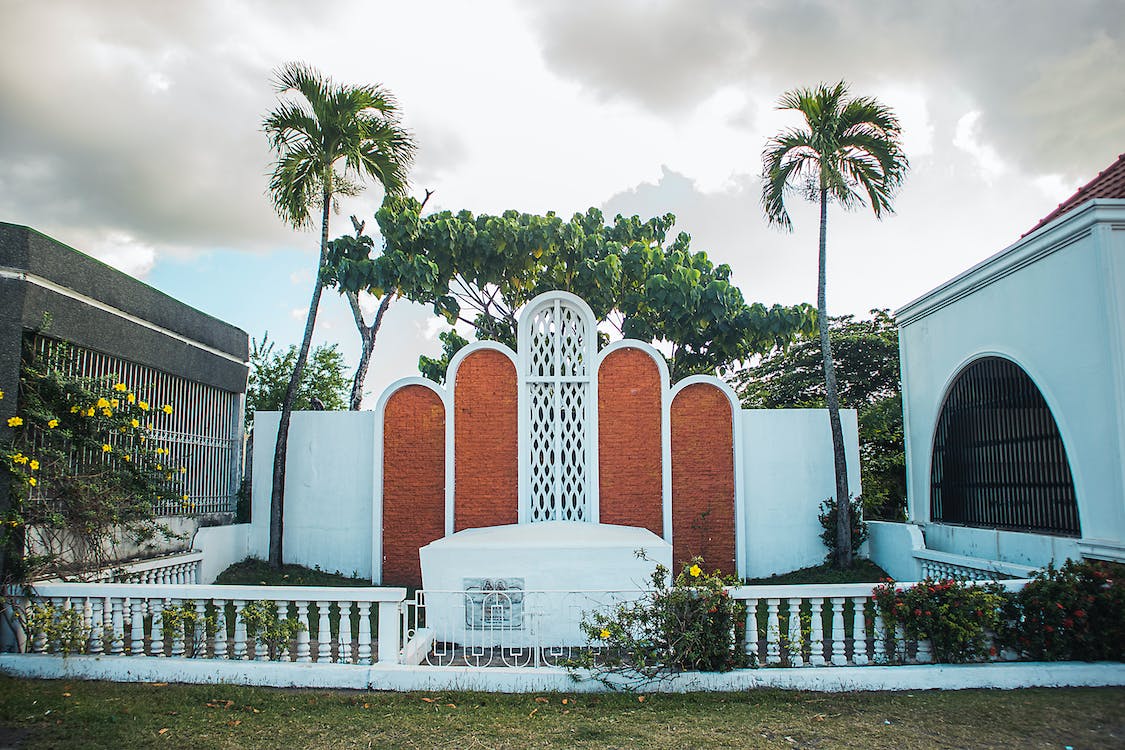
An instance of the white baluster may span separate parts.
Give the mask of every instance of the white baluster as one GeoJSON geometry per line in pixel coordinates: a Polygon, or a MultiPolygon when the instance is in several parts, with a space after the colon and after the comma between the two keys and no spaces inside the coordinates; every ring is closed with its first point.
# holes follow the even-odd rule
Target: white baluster
{"type": "MultiPolygon", "coordinates": [[[[47,627],[30,634],[32,638],[31,645],[31,649],[32,653],[46,653],[48,646],[46,631],[47,627]]],[[[53,604],[48,598],[41,602],[47,604],[53,604]]]]}
{"type": "Polygon", "coordinates": [[[888,662],[888,653],[886,647],[886,625],[879,607],[875,605],[874,610],[875,615],[873,628],[874,632],[873,659],[875,664],[884,664],[888,662]]]}
{"type": "Polygon", "coordinates": [[[800,598],[788,598],[788,605],[788,655],[790,666],[801,667],[804,663],[802,654],[803,644],[803,637],[800,618],[800,598]]]}
{"type": "Polygon", "coordinates": [[[131,627],[130,654],[136,656],[141,656],[145,655],[144,648],[144,613],[143,615],[144,601],[139,597],[132,597],[131,602],[131,627]]]}
{"type": "MultiPolygon", "coordinates": [[[[372,652],[370,620],[370,616],[371,602],[358,602],[357,605],[359,617],[358,630],[358,648],[357,655],[359,664],[367,665],[372,663],[372,652]]],[[[388,638],[391,634],[386,634],[388,638]]]]}
{"type": "Polygon", "coordinates": [[[152,620],[150,639],[151,644],[150,649],[153,656],[161,657],[165,656],[165,649],[163,627],[163,611],[164,607],[168,606],[168,600],[156,599],[151,600],[152,620]]]}
{"type": "Polygon", "coordinates": [[[780,599],[770,598],[767,601],[767,631],[766,635],[767,641],[767,664],[773,665],[779,664],[781,660],[780,653],[780,638],[778,614],[779,603],[780,599]]]}
{"type": "MultiPolygon", "coordinates": [[[[280,661],[290,661],[290,643],[287,638],[277,645],[277,659],[280,661]]],[[[288,617],[288,611],[289,602],[286,600],[279,600],[277,603],[279,621],[285,621],[288,617]]]]}
{"type": "Polygon", "coordinates": [[[103,651],[103,640],[105,631],[104,612],[104,599],[101,597],[93,597],[89,600],[90,610],[89,654],[101,654],[103,651]]]}
{"type": "Polygon", "coordinates": [[[899,655],[899,660],[903,663],[908,663],[907,652],[907,644],[905,631],[902,624],[896,622],[894,630],[893,639],[894,651],[899,655]]]}
{"type": "Polygon", "coordinates": [[[810,663],[813,666],[825,666],[823,635],[823,598],[818,597],[810,599],[811,613],[810,663]]]}
{"type": "Polygon", "coordinates": [[[757,665],[759,644],[758,641],[758,624],[757,619],[758,599],[753,598],[746,601],[745,642],[745,652],[751,664],[757,665]]]}
{"type": "Polygon", "coordinates": [[[832,610],[832,643],[831,664],[841,666],[847,663],[845,651],[845,633],[843,613],[845,599],[841,597],[830,598],[832,610]]]}
{"type": "Polygon", "coordinates": [[[245,622],[242,616],[242,612],[246,604],[246,600],[234,600],[234,606],[235,610],[234,649],[233,658],[236,660],[243,660],[247,658],[247,645],[246,641],[247,637],[245,622]]]}
{"type": "Polygon", "coordinates": [[[226,600],[220,599],[216,599],[212,601],[216,614],[216,627],[214,637],[212,654],[214,659],[226,659],[228,646],[227,641],[228,637],[226,623],[226,600]]]}
{"type": "Polygon", "coordinates": [[[317,646],[316,662],[331,662],[331,635],[329,613],[330,601],[316,601],[318,612],[317,646]]]}
{"type": "Polygon", "coordinates": [[[308,624],[308,601],[298,600],[296,603],[296,612],[297,618],[303,627],[298,631],[297,638],[297,645],[296,662],[311,662],[310,649],[310,638],[308,624]]]}
{"type": "Polygon", "coordinates": [[[111,597],[111,638],[109,651],[110,655],[122,655],[124,647],[123,599],[116,597],[111,597]]]}
{"type": "MultiPolygon", "coordinates": [[[[172,632],[171,656],[176,657],[180,657],[184,655],[185,647],[184,639],[185,635],[185,624],[181,618],[172,632]]],[[[182,600],[178,598],[171,598],[170,601],[171,607],[181,610],[182,600]]]]}
{"type": "Polygon", "coordinates": [[[932,659],[932,647],[929,639],[919,639],[917,642],[916,661],[921,664],[931,663],[932,659]]]}
{"type": "Polygon", "coordinates": [[[208,638],[206,628],[206,602],[202,599],[197,599],[195,605],[196,624],[194,634],[194,640],[195,646],[193,655],[202,658],[206,658],[207,644],[208,638]]]}
{"type": "Polygon", "coordinates": [[[338,663],[351,663],[352,645],[351,610],[353,604],[349,601],[341,601],[339,604],[340,612],[338,646],[338,663]]]}
{"type": "Polygon", "coordinates": [[[852,601],[853,605],[853,663],[860,666],[867,665],[869,661],[867,651],[866,612],[867,597],[854,597],[852,601]]]}

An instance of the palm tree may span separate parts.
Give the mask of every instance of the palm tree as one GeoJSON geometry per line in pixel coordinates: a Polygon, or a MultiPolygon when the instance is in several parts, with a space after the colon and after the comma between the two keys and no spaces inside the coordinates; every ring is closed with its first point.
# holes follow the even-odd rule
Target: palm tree
{"type": "Polygon", "coordinates": [[[407,173],[416,148],[410,135],[399,123],[396,103],[390,93],[377,85],[341,86],[303,63],[288,63],[277,72],[275,84],[279,96],[292,92],[301,98],[283,98],[262,123],[277,159],[268,189],[278,216],[297,229],[313,226],[312,208],[320,207],[320,253],[318,268],[302,342],[283,403],[276,444],[271,499],[269,563],[278,569],[282,561],[282,528],[287,439],[292,409],[310,346],[323,285],[320,274],[325,264],[331,210],[336,196],[357,194],[365,176],[377,180],[388,194],[403,194],[407,187],[407,173]]]}
{"type": "Polygon", "coordinates": [[[849,97],[848,85],[842,81],[837,84],[798,89],[783,94],[777,109],[799,111],[805,118],[805,127],[786,129],[768,141],[763,153],[763,182],[762,203],[768,222],[791,232],[792,226],[784,201],[792,189],[799,188],[807,199],[820,204],[818,284],[818,314],[820,339],[835,466],[837,525],[836,567],[844,568],[852,564],[850,498],[835,375],[830,343],[826,297],[826,234],[828,202],[835,201],[847,209],[869,205],[878,219],[886,212],[893,212],[890,199],[901,184],[909,165],[901,144],[901,125],[891,109],[872,97],[849,97]]]}

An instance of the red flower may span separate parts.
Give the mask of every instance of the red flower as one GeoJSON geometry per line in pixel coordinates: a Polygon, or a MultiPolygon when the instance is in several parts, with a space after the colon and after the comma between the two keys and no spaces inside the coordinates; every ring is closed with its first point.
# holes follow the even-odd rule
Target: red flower
{"type": "Polygon", "coordinates": [[[922,612],[921,609],[917,609],[917,607],[914,611],[914,615],[917,616],[921,616],[922,612]]]}
{"type": "Polygon", "coordinates": [[[1068,617],[1062,621],[1063,626],[1067,628],[1072,628],[1074,624],[1073,619],[1068,617]]]}
{"type": "Polygon", "coordinates": [[[1054,627],[1050,625],[1046,625],[1045,628],[1045,632],[1051,633],[1054,632],[1055,628],[1054,627]]]}
{"type": "Polygon", "coordinates": [[[1076,609],[1073,613],[1075,617],[1083,618],[1086,616],[1086,612],[1084,610],[1080,609],[1076,609]]]}

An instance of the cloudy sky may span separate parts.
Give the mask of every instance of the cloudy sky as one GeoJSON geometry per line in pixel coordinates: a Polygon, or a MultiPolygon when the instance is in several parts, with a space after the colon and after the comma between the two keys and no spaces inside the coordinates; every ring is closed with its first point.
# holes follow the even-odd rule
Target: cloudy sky
{"type": "MultiPolygon", "coordinates": [[[[829,213],[829,308],[836,314],[899,306],[1011,243],[1125,149],[1125,4],[1115,0],[972,2],[724,2],[720,0],[394,3],[225,0],[213,2],[0,0],[0,220],[32,226],[249,332],[287,344],[299,341],[319,237],[291,230],[274,215],[265,192],[271,158],[260,122],[276,101],[270,73],[288,60],[303,60],[343,83],[381,83],[394,93],[419,146],[413,191],[435,190],[431,208],[572,213],[590,207],[647,217],[672,211],[696,248],[733,267],[736,281],[750,301],[790,303],[815,300],[816,216],[812,206],[794,210],[795,232],[786,235],[766,226],[759,207],[760,156],[766,137],[794,121],[772,107],[785,89],[845,78],[855,93],[877,96],[899,112],[912,170],[896,202],[896,214],[880,222],[863,213],[829,213]]],[[[389,313],[366,387],[371,394],[414,370],[418,353],[436,353],[439,326],[427,310],[399,302],[389,313]]],[[[333,293],[322,302],[317,341],[337,341],[353,362],[359,343],[345,303],[333,293]]],[[[342,206],[332,236],[346,232],[350,212],[368,218],[382,197],[374,189],[342,206]]]]}

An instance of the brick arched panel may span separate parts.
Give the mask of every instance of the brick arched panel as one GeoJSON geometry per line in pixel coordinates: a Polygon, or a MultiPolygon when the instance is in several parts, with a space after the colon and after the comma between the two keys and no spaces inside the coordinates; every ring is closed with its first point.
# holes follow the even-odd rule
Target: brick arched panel
{"type": "Polygon", "coordinates": [[[610,352],[601,363],[598,372],[598,401],[600,522],[646,528],[663,537],[661,372],[652,357],[641,349],[625,347],[610,352]]]}
{"type": "Polygon", "coordinates": [[[518,396],[516,367],[506,355],[493,349],[480,349],[466,356],[457,367],[454,388],[454,522],[455,530],[513,524],[518,522],[518,396]]]}
{"type": "Polygon", "coordinates": [[[702,556],[708,569],[718,568],[725,573],[736,574],[735,491],[735,467],[733,445],[733,414],[730,400],[719,387],[705,383],[696,383],[683,388],[674,398],[671,409],[673,551],[676,566],[697,555],[702,556]]]}
{"type": "Polygon", "coordinates": [[[407,385],[392,394],[385,404],[383,417],[382,580],[385,585],[403,585],[422,586],[418,549],[445,535],[445,411],[441,398],[433,390],[421,385],[407,385]]]}

